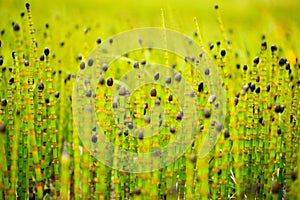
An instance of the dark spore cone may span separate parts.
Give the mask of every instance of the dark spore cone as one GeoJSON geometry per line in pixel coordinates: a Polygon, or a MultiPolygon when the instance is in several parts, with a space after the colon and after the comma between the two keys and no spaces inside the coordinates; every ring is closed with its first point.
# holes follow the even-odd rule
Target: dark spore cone
{"type": "Polygon", "coordinates": [[[259,62],[259,58],[260,57],[256,56],[253,61],[255,65],[256,63],[256,66],[259,62]]]}
{"type": "Polygon", "coordinates": [[[38,89],[40,90],[44,90],[44,83],[42,82],[41,81],[38,85],[38,89]]]}
{"type": "Polygon", "coordinates": [[[277,51],[277,47],[274,43],[272,46],[271,44],[271,51],[273,52],[277,51]]]}
{"type": "Polygon", "coordinates": [[[151,97],[156,97],[157,93],[156,89],[153,87],[150,92],[151,97]]]}
{"type": "Polygon", "coordinates": [[[97,44],[101,44],[101,38],[97,38],[96,42],[97,44]]]}
{"type": "Polygon", "coordinates": [[[5,107],[7,105],[7,101],[4,97],[1,101],[1,105],[5,107]]]}
{"type": "Polygon", "coordinates": [[[47,46],[44,50],[45,57],[46,56],[48,56],[50,52],[49,48],[47,46]]]}
{"type": "Polygon", "coordinates": [[[4,134],[6,130],[6,127],[4,122],[1,122],[0,125],[0,134],[4,134]]]}
{"type": "Polygon", "coordinates": [[[198,92],[202,92],[204,88],[204,84],[201,80],[201,82],[199,82],[198,87],[198,92]]]}
{"type": "Polygon", "coordinates": [[[168,98],[168,101],[171,102],[173,101],[173,95],[171,93],[168,98]]]}
{"type": "Polygon", "coordinates": [[[20,25],[18,23],[14,23],[13,27],[14,31],[19,31],[20,29],[20,25]]]}
{"type": "Polygon", "coordinates": [[[220,54],[223,58],[226,54],[226,50],[224,49],[222,49],[220,53],[220,54]]]}
{"type": "Polygon", "coordinates": [[[80,68],[81,70],[85,69],[85,62],[81,62],[80,64],[80,68]]]}
{"type": "Polygon", "coordinates": [[[281,66],[285,65],[287,61],[286,58],[280,58],[279,63],[277,63],[281,66]]]}
{"type": "Polygon", "coordinates": [[[107,84],[108,86],[112,86],[113,85],[113,81],[112,77],[109,77],[107,80],[107,84]]]}
{"type": "Polygon", "coordinates": [[[25,6],[28,10],[30,8],[30,4],[31,3],[27,2],[26,1],[25,6]]]}

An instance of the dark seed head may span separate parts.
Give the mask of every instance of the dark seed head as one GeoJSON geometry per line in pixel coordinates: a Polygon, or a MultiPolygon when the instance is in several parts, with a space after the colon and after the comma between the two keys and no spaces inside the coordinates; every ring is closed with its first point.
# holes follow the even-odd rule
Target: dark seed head
{"type": "Polygon", "coordinates": [[[224,135],[225,139],[230,137],[229,131],[228,128],[225,128],[224,131],[224,135]]]}
{"type": "Polygon", "coordinates": [[[156,89],[153,87],[150,92],[151,97],[156,97],[157,93],[156,89]]]}
{"type": "Polygon", "coordinates": [[[6,127],[4,122],[1,122],[0,125],[0,134],[4,134],[6,130],[6,127]]]}
{"type": "Polygon", "coordinates": [[[11,86],[14,82],[14,78],[13,77],[9,79],[9,83],[11,86]]]}
{"type": "Polygon", "coordinates": [[[109,66],[105,63],[102,64],[102,69],[104,72],[107,71],[108,67],[109,66]]]}
{"type": "Polygon", "coordinates": [[[108,86],[112,86],[113,84],[113,80],[110,76],[107,80],[107,84],[108,86]]]}
{"type": "Polygon", "coordinates": [[[277,134],[280,135],[281,135],[282,131],[280,127],[278,127],[277,130],[277,134]]]}
{"type": "MultiPolygon", "coordinates": [[[[297,180],[297,167],[295,167],[292,172],[291,175],[291,177],[293,181],[297,180]]],[[[1,126],[1,125],[0,124],[0,126],[1,126]]],[[[0,130],[0,132],[1,132],[1,131],[0,130]]]]}
{"type": "Polygon", "coordinates": [[[262,124],[263,124],[263,117],[260,117],[259,119],[259,123],[262,124]]]}
{"type": "Polygon", "coordinates": [[[256,82],[260,82],[260,76],[258,75],[256,75],[256,82]]]}
{"type": "Polygon", "coordinates": [[[246,64],[243,66],[243,70],[246,71],[247,71],[248,68],[246,64]]]}
{"type": "Polygon", "coordinates": [[[92,92],[89,88],[86,92],[86,97],[91,97],[92,96],[92,92]]]}
{"type": "Polygon", "coordinates": [[[44,49],[44,53],[47,57],[49,55],[50,51],[48,47],[47,47],[44,49]]]}
{"type": "Polygon", "coordinates": [[[17,51],[13,50],[11,56],[12,54],[12,58],[15,59],[16,52],[17,51]]]}
{"type": "Polygon", "coordinates": [[[44,86],[43,82],[40,82],[38,85],[38,89],[40,90],[44,90],[44,86]]]}
{"type": "Polygon", "coordinates": [[[255,92],[254,91],[256,87],[255,84],[251,83],[250,88],[251,92],[255,92]]]}
{"type": "Polygon", "coordinates": [[[156,82],[159,78],[159,73],[157,71],[154,76],[154,80],[156,80],[156,82]]]}
{"type": "Polygon", "coordinates": [[[91,57],[88,61],[88,66],[92,67],[90,66],[92,66],[94,62],[92,58],[91,57]]]}
{"type": "Polygon", "coordinates": [[[209,75],[210,73],[210,72],[209,68],[205,68],[205,75],[209,75]]]}
{"type": "Polygon", "coordinates": [[[286,58],[280,58],[279,61],[279,65],[282,66],[285,64],[286,64],[287,61],[286,58]]]}
{"type": "Polygon", "coordinates": [[[171,84],[171,77],[170,76],[166,79],[165,83],[167,84],[171,84]]]}
{"type": "Polygon", "coordinates": [[[265,50],[267,47],[267,42],[265,41],[264,40],[261,44],[262,48],[263,46],[265,50]]]}
{"type": "Polygon", "coordinates": [[[27,2],[26,1],[25,6],[28,10],[30,8],[30,4],[31,3],[27,2]]]}
{"type": "Polygon", "coordinates": [[[198,88],[198,92],[202,92],[204,88],[204,85],[202,81],[200,83],[199,81],[198,88]]]}
{"type": "Polygon", "coordinates": [[[284,69],[288,70],[292,69],[290,67],[290,63],[288,61],[286,64],[286,68],[284,69]]]}
{"type": "Polygon", "coordinates": [[[133,123],[131,122],[128,123],[128,128],[131,129],[133,129],[133,123]]]}
{"type": "Polygon", "coordinates": [[[256,66],[259,62],[259,58],[260,57],[256,56],[253,61],[255,65],[256,63],[256,66]]]}
{"type": "Polygon", "coordinates": [[[173,95],[171,93],[168,98],[168,101],[171,102],[173,101],[173,95]]]}
{"type": "Polygon", "coordinates": [[[194,154],[190,154],[189,159],[192,163],[195,163],[197,159],[196,155],[194,154]]]}
{"type": "Polygon", "coordinates": [[[97,38],[96,42],[97,44],[101,44],[101,38],[97,38]]]}
{"type": "Polygon", "coordinates": [[[4,97],[1,101],[1,105],[5,107],[7,105],[7,101],[4,97]]]}
{"type": "Polygon", "coordinates": [[[152,122],[151,121],[151,120],[150,116],[146,116],[145,118],[145,122],[148,123],[152,122]]]}
{"type": "Polygon", "coordinates": [[[214,95],[210,95],[209,98],[209,102],[211,103],[215,102],[216,98],[217,98],[216,95],[212,94],[214,95]]]}
{"type": "Polygon", "coordinates": [[[134,61],[134,65],[133,65],[135,69],[138,69],[139,68],[139,64],[138,61],[134,61]]]}
{"type": "Polygon", "coordinates": [[[190,97],[194,97],[195,95],[195,94],[194,90],[191,90],[190,93],[190,97]]]}
{"type": "Polygon", "coordinates": [[[274,109],[276,113],[280,113],[283,112],[284,107],[282,110],[282,106],[280,104],[276,104],[275,107],[275,109],[274,109]]]}
{"type": "Polygon", "coordinates": [[[176,131],[174,126],[170,126],[170,131],[173,135],[176,131]]]}
{"type": "Polygon", "coordinates": [[[181,111],[177,113],[176,120],[182,120],[183,116],[183,112],[181,111]]]}
{"type": "Polygon", "coordinates": [[[218,4],[215,4],[214,7],[216,9],[220,8],[219,7],[218,4]]]}
{"type": "Polygon", "coordinates": [[[124,131],[124,135],[127,136],[128,136],[129,132],[127,129],[124,131]]]}
{"type": "Polygon", "coordinates": [[[60,93],[57,91],[56,91],[54,95],[56,98],[59,98],[60,93]]]}
{"type": "Polygon", "coordinates": [[[97,142],[97,136],[94,134],[92,137],[92,142],[95,143],[97,142]]]}
{"type": "Polygon", "coordinates": [[[260,92],[260,87],[257,87],[255,91],[258,95],[260,92]]]}
{"type": "Polygon", "coordinates": [[[217,174],[220,176],[222,172],[222,169],[220,168],[218,168],[217,174]]]}
{"type": "Polygon", "coordinates": [[[14,23],[13,27],[14,31],[19,31],[20,29],[20,27],[18,23],[14,23]]]}
{"type": "Polygon", "coordinates": [[[216,42],[217,46],[220,46],[221,42],[219,40],[216,42]]]}
{"type": "Polygon", "coordinates": [[[271,44],[271,51],[273,52],[277,51],[277,47],[274,43],[272,46],[271,44]]]}
{"type": "Polygon", "coordinates": [[[48,104],[50,102],[48,97],[45,97],[45,103],[48,104]]]}
{"type": "Polygon", "coordinates": [[[85,69],[85,62],[81,62],[80,65],[80,69],[83,70],[85,69]]]}
{"type": "Polygon", "coordinates": [[[140,195],[141,194],[141,190],[138,186],[136,189],[135,187],[135,193],[136,195],[140,195]]]}
{"type": "Polygon", "coordinates": [[[219,123],[217,126],[217,128],[216,128],[218,132],[221,132],[223,128],[223,124],[219,123]]]}
{"type": "Polygon", "coordinates": [[[155,100],[155,105],[158,106],[160,105],[160,99],[159,98],[155,100]]]}
{"type": "Polygon", "coordinates": [[[139,133],[138,137],[140,140],[144,139],[144,134],[142,130],[140,130],[139,133]]]}
{"type": "Polygon", "coordinates": [[[272,185],[271,189],[273,194],[278,194],[279,190],[279,184],[277,180],[273,180],[275,181],[272,181],[272,185]]]}
{"type": "Polygon", "coordinates": [[[101,75],[100,74],[99,83],[101,85],[103,85],[105,82],[104,77],[101,75]]]}
{"type": "Polygon", "coordinates": [[[214,47],[214,44],[212,43],[211,44],[210,42],[209,47],[211,51],[214,47]]]}
{"type": "Polygon", "coordinates": [[[145,65],[146,64],[146,60],[144,59],[142,59],[141,62],[142,65],[145,65]]]}
{"type": "Polygon", "coordinates": [[[283,113],[285,107],[282,105],[280,107],[280,113],[283,113]]]}
{"type": "Polygon", "coordinates": [[[234,99],[234,102],[235,106],[238,104],[239,100],[236,96],[234,99]]]}
{"type": "Polygon", "coordinates": [[[24,64],[25,66],[29,66],[29,61],[28,60],[24,60],[24,64]]]}
{"type": "Polygon", "coordinates": [[[180,73],[176,73],[175,76],[175,81],[180,82],[182,78],[182,77],[180,73]]]}
{"type": "Polygon", "coordinates": [[[226,50],[224,49],[222,49],[220,53],[220,54],[223,58],[226,54],[226,50]]]}
{"type": "Polygon", "coordinates": [[[249,88],[249,85],[247,84],[243,86],[242,89],[244,92],[247,92],[249,88]]]}
{"type": "Polygon", "coordinates": [[[207,108],[205,108],[204,111],[204,117],[206,118],[210,118],[211,114],[210,110],[207,108]]]}
{"type": "Polygon", "coordinates": [[[44,54],[41,54],[40,57],[40,61],[44,61],[44,54]]]}
{"type": "Polygon", "coordinates": [[[266,87],[266,91],[269,92],[270,90],[270,84],[267,84],[266,87]]]}

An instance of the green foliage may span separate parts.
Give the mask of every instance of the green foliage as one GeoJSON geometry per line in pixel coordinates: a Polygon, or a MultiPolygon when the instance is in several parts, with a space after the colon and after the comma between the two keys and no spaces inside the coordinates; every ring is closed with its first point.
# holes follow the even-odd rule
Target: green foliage
{"type": "MultiPolygon", "coordinates": [[[[246,0],[243,4],[231,1],[241,8],[230,10],[232,5],[224,3],[216,10],[208,3],[174,1],[174,6],[178,7],[179,16],[169,8],[161,21],[158,7],[166,5],[127,2],[120,1],[116,8],[109,0],[101,3],[89,1],[83,5],[81,1],[63,2],[67,10],[61,10],[56,1],[24,5],[13,1],[2,1],[0,6],[10,8],[1,12],[0,59],[0,199],[134,199],[283,199],[300,199],[298,189],[300,185],[297,178],[299,162],[300,77],[299,48],[296,41],[299,33],[299,18],[294,19],[297,2],[276,3],[269,7],[268,1],[250,3],[246,0]],[[224,87],[227,93],[227,116],[222,132],[214,149],[203,160],[197,157],[210,123],[210,112],[212,104],[207,102],[210,94],[199,73],[195,72],[190,64],[170,53],[146,49],[141,52],[132,52],[113,63],[112,69],[108,72],[111,77],[120,77],[126,69],[152,62],[163,63],[176,69],[191,83],[199,102],[200,114],[195,141],[183,156],[165,168],[153,172],[136,174],[117,171],[101,164],[90,153],[81,143],[72,117],[72,93],[77,70],[86,68],[88,53],[100,43],[99,37],[105,38],[120,31],[141,26],[161,26],[173,28],[190,35],[205,47],[215,62],[224,81],[224,87]],[[120,18],[125,16],[126,20],[118,21],[109,16],[117,13],[120,18]],[[51,19],[48,15],[57,9],[57,15],[51,19]],[[274,14],[275,21],[268,20],[268,14],[274,14]],[[257,11],[267,9],[263,15],[257,11]],[[102,13],[96,12],[100,5],[102,13]],[[75,16],[80,12],[83,16],[75,16]],[[26,10],[19,15],[20,10],[26,10]],[[227,30],[227,25],[233,28],[227,30]],[[134,13],[130,14],[127,8],[134,13]],[[196,13],[202,13],[205,17],[196,13]]],[[[146,125],[151,122],[145,118],[145,101],[150,109],[158,102],[153,90],[161,96],[159,101],[165,108],[167,123],[163,125],[162,132],[149,140],[141,135],[137,139],[115,127],[111,107],[113,100],[104,98],[105,94],[111,93],[115,85],[104,80],[104,86],[100,80],[96,97],[96,110],[99,124],[104,127],[108,138],[116,145],[137,152],[145,152],[167,144],[171,141],[180,125],[178,118],[180,107],[176,94],[170,102],[170,90],[160,85],[146,85],[135,92],[128,106],[135,110],[135,123],[146,125]]],[[[96,136],[91,138],[91,142],[97,140],[96,136]]],[[[93,127],[88,127],[94,132],[93,127]]]]}

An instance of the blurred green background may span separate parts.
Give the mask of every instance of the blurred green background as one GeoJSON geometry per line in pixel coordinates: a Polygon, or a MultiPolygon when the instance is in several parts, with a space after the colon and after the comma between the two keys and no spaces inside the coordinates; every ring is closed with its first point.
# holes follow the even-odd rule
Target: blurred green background
{"type": "MultiPolygon", "coordinates": [[[[225,29],[228,34],[229,31],[233,32],[228,35],[236,51],[249,52],[255,54],[258,52],[262,34],[266,34],[268,42],[275,43],[280,47],[284,46],[288,46],[290,51],[287,56],[293,58],[299,55],[298,39],[300,23],[300,19],[299,15],[300,7],[298,0],[287,0],[283,1],[267,0],[252,0],[202,1],[191,0],[187,1],[177,0],[168,0],[164,1],[160,0],[144,1],[131,0],[121,1],[99,0],[76,0],[70,1],[54,0],[48,1],[30,0],[34,24],[37,33],[36,36],[41,46],[48,46],[58,53],[60,49],[59,45],[63,40],[66,47],[75,54],[81,53],[84,54],[93,49],[96,45],[95,41],[97,37],[105,39],[114,34],[132,28],[152,26],[162,26],[161,19],[161,8],[165,13],[166,27],[175,29],[192,36],[195,30],[194,17],[198,19],[200,30],[205,45],[216,40],[221,38],[214,5],[219,3],[220,11],[225,29]],[[43,33],[47,22],[50,26],[51,42],[43,39],[43,33]],[[90,29],[88,34],[83,33],[86,28],[90,29]]],[[[20,20],[20,12],[25,10],[25,1],[13,0],[2,0],[0,3],[0,29],[4,29],[10,26],[11,22],[20,20]]],[[[64,56],[71,56],[67,53],[60,56],[64,60],[64,56]]],[[[67,67],[69,70],[73,67],[67,67]]]]}

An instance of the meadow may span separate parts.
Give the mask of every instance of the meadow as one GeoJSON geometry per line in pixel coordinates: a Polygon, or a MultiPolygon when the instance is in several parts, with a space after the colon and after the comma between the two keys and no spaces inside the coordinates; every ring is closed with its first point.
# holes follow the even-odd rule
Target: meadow
{"type": "MultiPolygon", "coordinates": [[[[225,1],[141,1],[130,0],[126,1],[93,0],[81,1],[25,1],[7,0],[0,3],[0,199],[300,199],[298,173],[299,160],[300,108],[300,54],[299,39],[300,31],[299,4],[297,0],[275,1],[267,0],[239,1],[235,0],[225,1]],[[147,45],[148,40],[155,44],[171,48],[182,48],[180,41],[165,42],[173,32],[165,31],[161,38],[155,34],[142,38],[134,38],[141,48],[126,53],[126,48],[132,41],[124,39],[118,43],[118,34],[128,30],[151,27],[172,30],[189,37],[189,45],[199,45],[199,54],[194,56],[182,55],[147,45]],[[103,136],[113,145],[137,154],[152,152],[150,158],[166,158],[165,164],[151,162],[134,170],[117,150],[107,145],[103,136]],[[202,155],[202,147],[211,129],[216,135],[212,150],[202,155]],[[102,62],[103,56],[114,52],[105,52],[108,48],[122,53],[111,63],[102,62]],[[159,150],[170,144],[179,150],[175,156],[159,150]],[[152,78],[143,80],[138,72],[148,68],[152,78]],[[186,148],[184,140],[189,131],[193,132],[193,140],[186,148]],[[188,102],[189,108],[182,104],[183,96],[194,99],[188,102]],[[130,91],[120,82],[128,83],[135,90],[130,91]],[[223,105],[227,113],[215,113],[223,105]],[[102,161],[109,155],[111,160],[106,163],[102,161]],[[200,63],[202,67],[200,71],[194,67],[200,63]],[[180,82],[189,83],[181,89],[180,82]],[[156,66],[152,72],[150,66],[156,66]],[[224,121],[218,122],[224,115],[224,121]],[[95,116],[87,114],[94,112],[95,116]]],[[[185,49],[189,53],[190,46],[185,49]]]]}

